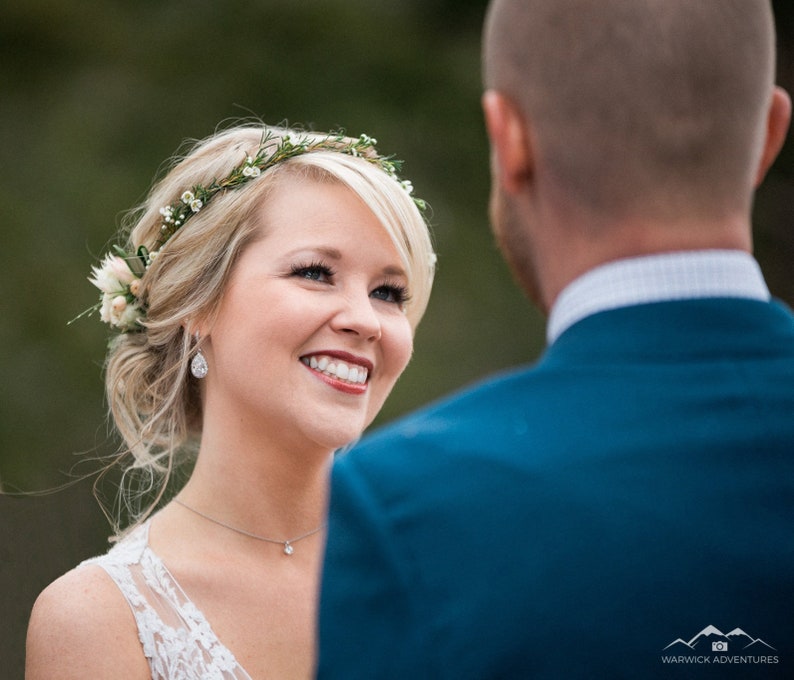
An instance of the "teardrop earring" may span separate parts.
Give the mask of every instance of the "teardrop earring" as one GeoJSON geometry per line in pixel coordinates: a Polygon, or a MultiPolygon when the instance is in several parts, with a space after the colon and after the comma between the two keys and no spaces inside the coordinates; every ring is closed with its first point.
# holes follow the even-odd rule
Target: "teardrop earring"
{"type": "Polygon", "coordinates": [[[200,349],[198,350],[191,360],[190,367],[191,374],[197,379],[201,379],[205,378],[208,372],[208,365],[206,359],[200,349]]]}
{"type": "MultiPolygon", "coordinates": [[[[198,349],[190,362],[190,369],[191,373],[195,378],[200,379],[205,378],[208,372],[208,364],[205,357],[200,349],[198,349]]],[[[198,343],[199,338],[198,334],[195,335],[196,341],[198,343]]]]}

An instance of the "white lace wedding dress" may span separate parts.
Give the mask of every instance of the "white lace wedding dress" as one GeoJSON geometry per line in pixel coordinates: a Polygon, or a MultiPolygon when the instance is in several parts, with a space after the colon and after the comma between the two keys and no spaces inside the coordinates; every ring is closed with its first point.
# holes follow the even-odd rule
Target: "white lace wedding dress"
{"type": "Polygon", "coordinates": [[[145,523],[120,541],[105,555],[88,560],[82,564],[97,565],[104,569],[117,585],[132,609],[136,621],[143,652],[149,663],[153,680],[251,680],[247,672],[239,665],[234,656],[219,640],[202,613],[189,599],[161,560],[148,545],[149,524],[145,523]]]}

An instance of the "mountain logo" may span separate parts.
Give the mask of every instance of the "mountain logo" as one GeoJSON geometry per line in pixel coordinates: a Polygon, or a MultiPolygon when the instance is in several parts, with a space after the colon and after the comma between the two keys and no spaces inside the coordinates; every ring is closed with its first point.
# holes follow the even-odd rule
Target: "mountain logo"
{"type": "Polygon", "coordinates": [[[738,627],[727,633],[723,633],[713,625],[708,625],[688,641],[678,638],[664,647],[663,651],[702,651],[717,652],[738,651],[763,652],[770,650],[776,651],[776,648],[759,638],[754,637],[738,627]]]}

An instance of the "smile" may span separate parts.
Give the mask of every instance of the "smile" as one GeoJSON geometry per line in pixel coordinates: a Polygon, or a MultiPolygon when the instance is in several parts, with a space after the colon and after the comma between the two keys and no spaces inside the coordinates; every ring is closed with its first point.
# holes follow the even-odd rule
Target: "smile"
{"type": "Polygon", "coordinates": [[[334,379],[353,385],[362,385],[366,383],[369,375],[369,369],[362,365],[344,361],[339,358],[321,354],[301,357],[300,361],[311,369],[319,373],[334,379]]]}

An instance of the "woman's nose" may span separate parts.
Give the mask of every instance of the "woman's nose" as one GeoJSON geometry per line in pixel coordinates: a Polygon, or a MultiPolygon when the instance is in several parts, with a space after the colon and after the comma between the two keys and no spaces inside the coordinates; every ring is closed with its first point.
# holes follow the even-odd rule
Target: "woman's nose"
{"type": "Polygon", "coordinates": [[[336,331],[355,334],[368,341],[379,340],[382,332],[381,321],[379,316],[373,306],[373,299],[367,294],[358,293],[344,296],[341,301],[339,309],[332,320],[332,325],[336,331]]]}

